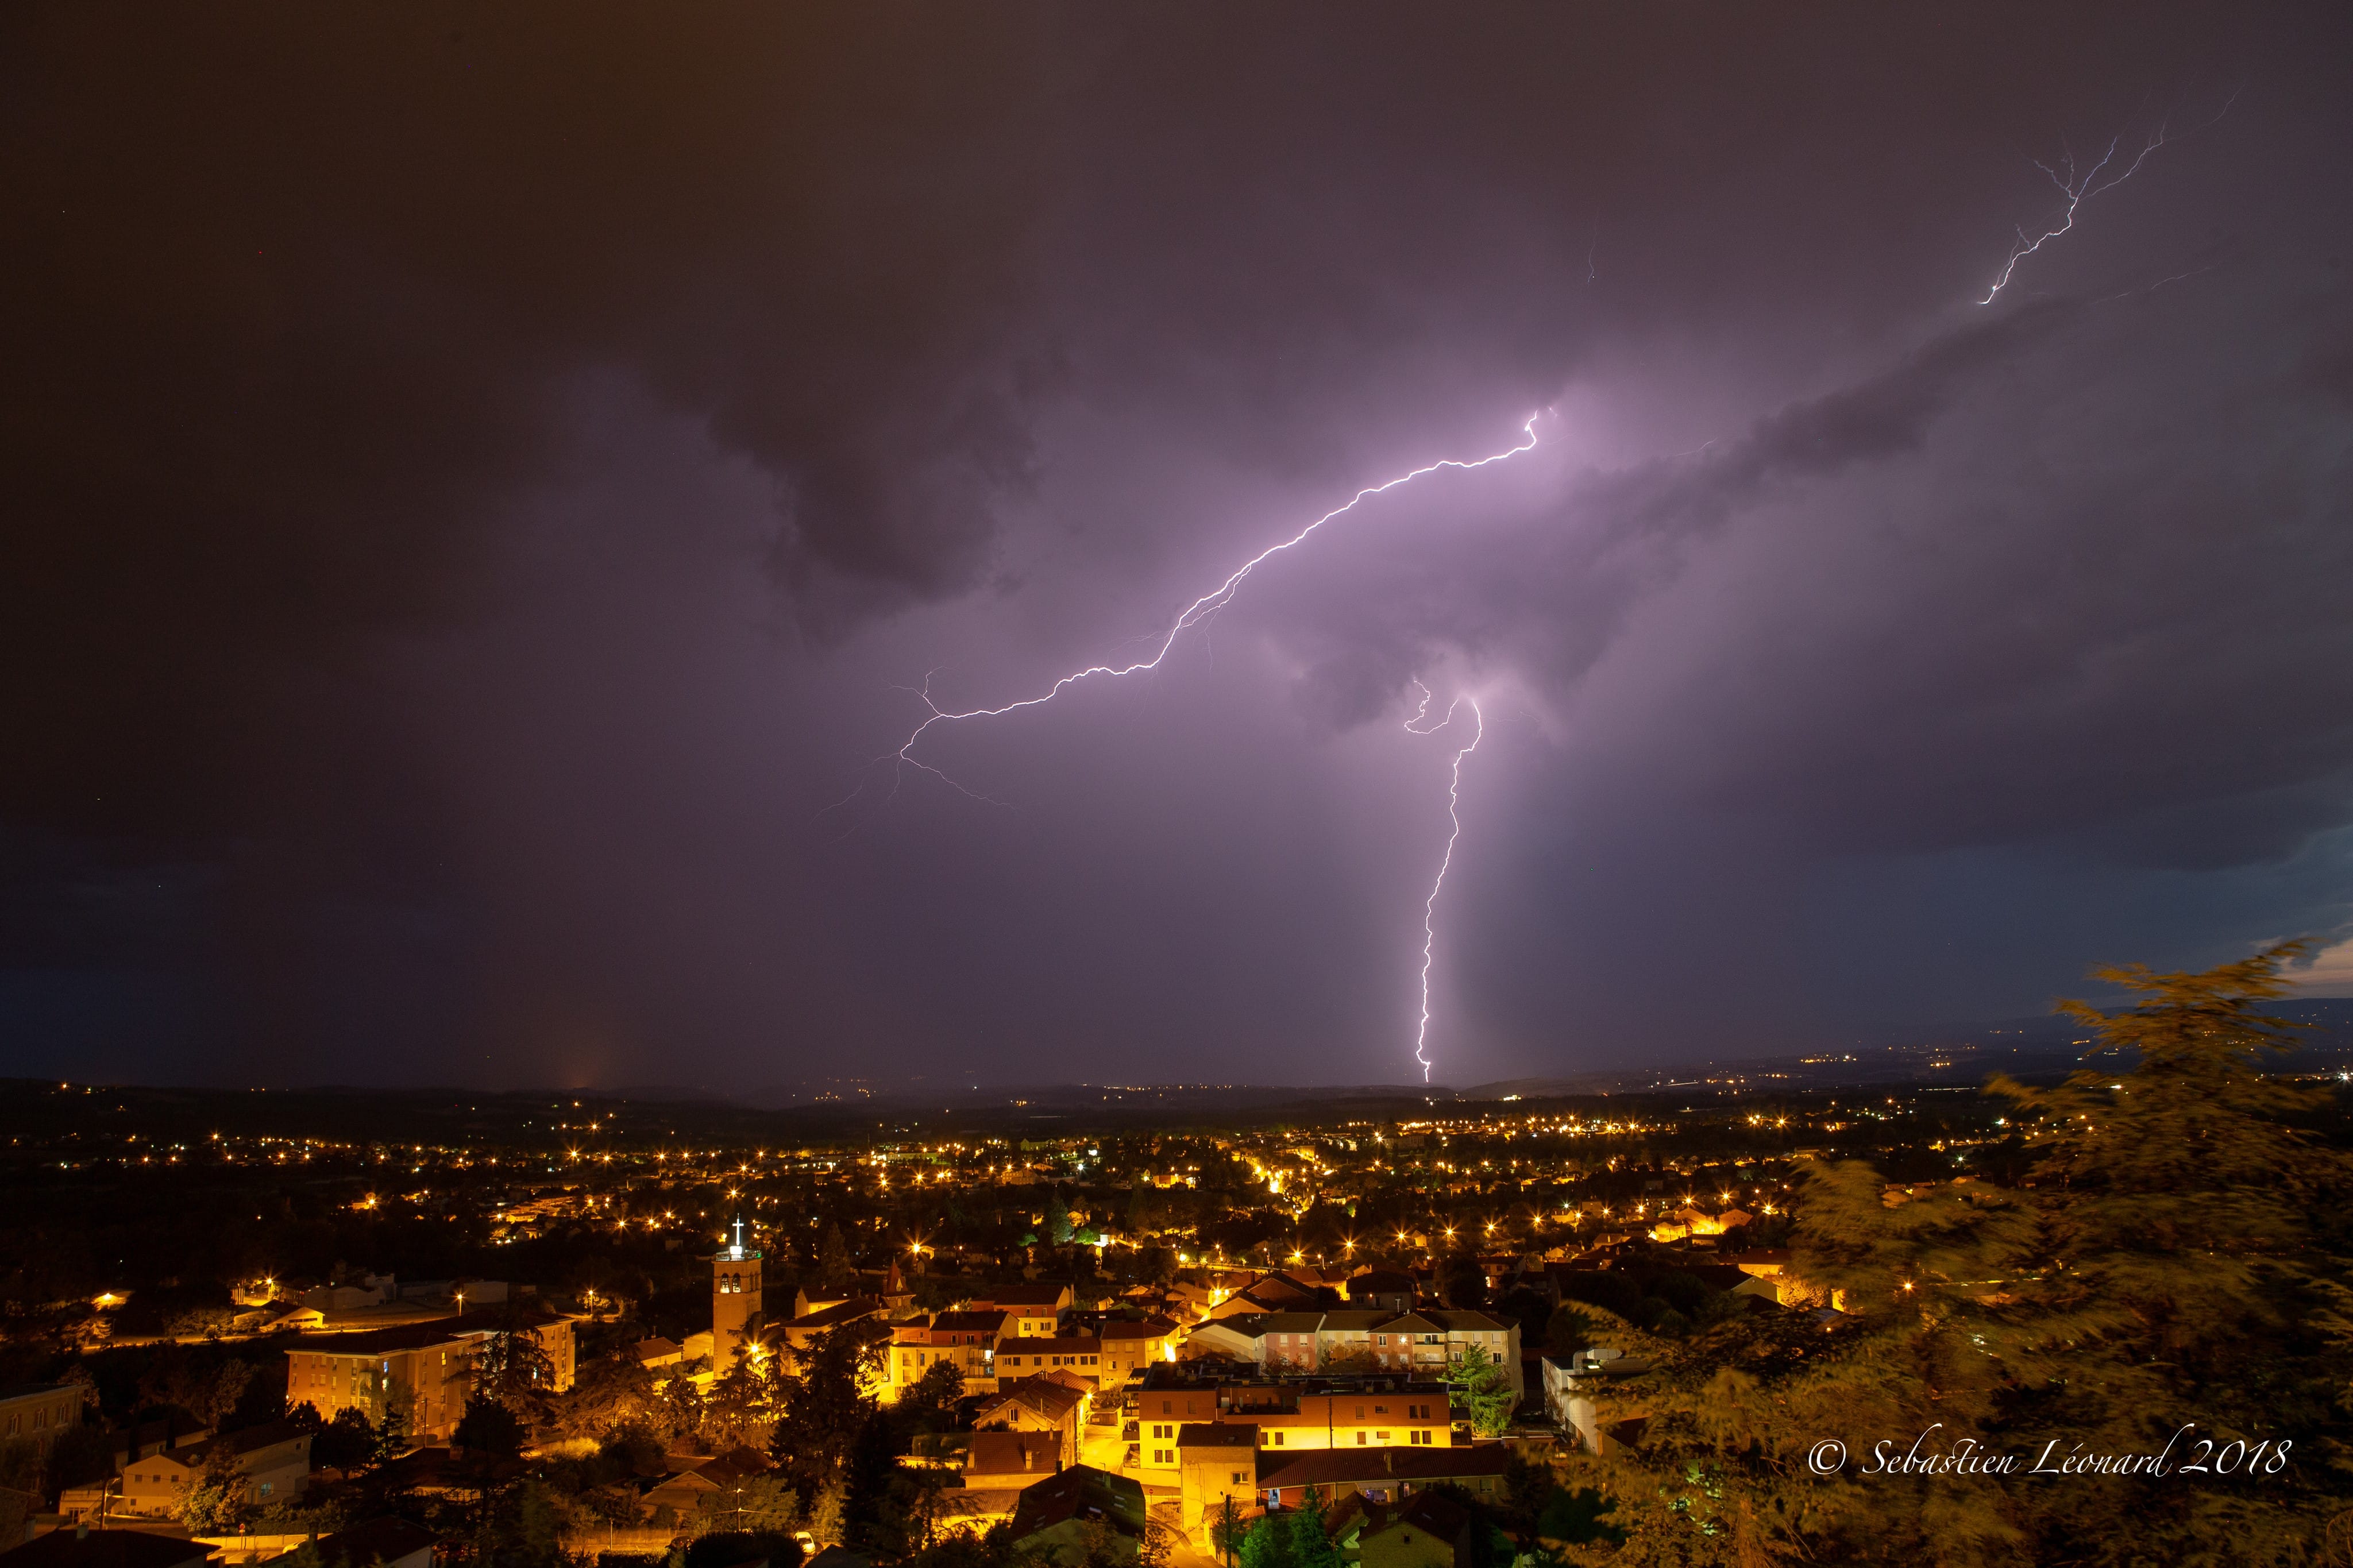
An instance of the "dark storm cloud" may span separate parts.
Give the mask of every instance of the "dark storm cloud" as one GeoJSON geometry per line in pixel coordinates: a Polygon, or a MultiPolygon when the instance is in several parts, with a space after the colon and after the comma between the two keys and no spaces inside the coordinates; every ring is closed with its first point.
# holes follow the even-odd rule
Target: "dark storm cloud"
{"type": "MultiPolygon", "coordinates": [[[[897,1068],[952,1058],[1063,1075],[1082,1053],[1216,1067],[1283,1049],[1290,1077],[1345,1076],[1395,1026],[1398,942],[1418,900],[1429,784],[1382,723],[1414,675],[1507,689],[1487,842],[1529,851],[1464,869],[1462,931],[1493,939],[1446,984],[1467,1051],[1525,1064],[1558,1046],[1547,1012],[1640,1018],[1642,979],[1612,942],[1715,953],[1728,978],[1612,1050],[1680,1047],[1763,990],[1789,903],[1841,858],[2010,853],[2242,875],[2345,820],[2343,577],[2348,342],[2343,214],[2316,199],[2345,147],[2341,17],[2320,9],[1767,10],[747,7],[691,14],[420,7],[149,14],[23,7],[5,22],[5,463],[6,957],[52,1040],[104,1039],[134,1071],[164,1037],[224,1046],[223,1070],[306,1077],[319,1041],[397,1042],[413,1073],[665,1077],[677,1046],[775,1078],[847,1040],[897,1068]],[[1395,499],[1263,575],[1162,678],[941,748],[1015,811],[914,785],[812,824],[897,727],[925,669],[976,701],[1025,692],[1152,629],[1268,540],[1400,466],[1495,449],[1530,408],[1556,405],[1544,450],[1395,499]],[[2028,159],[2172,115],[2192,125],[1982,313],[1968,305],[2052,195],[2028,159]]],[[[2167,929],[2190,948],[2246,936],[2220,912],[2167,929]]],[[[2331,917],[2304,882],[2271,912],[2297,930],[2331,917]]],[[[1797,984],[1772,994],[1785,1037],[1814,1016],[1797,984]]]]}

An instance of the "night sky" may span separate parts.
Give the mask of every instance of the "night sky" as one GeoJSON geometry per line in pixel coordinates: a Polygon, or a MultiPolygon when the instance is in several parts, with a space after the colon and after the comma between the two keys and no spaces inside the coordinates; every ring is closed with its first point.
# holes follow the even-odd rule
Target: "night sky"
{"type": "Polygon", "coordinates": [[[840,1074],[989,1080],[1371,1082],[1411,1079],[1424,900],[1446,845],[1451,732],[1409,734],[1420,683],[1485,714],[1437,918],[1430,1047],[1439,1083],[1746,1054],[2041,1012],[2099,962],[2205,966],[2289,935],[2317,940],[2316,992],[2353,992],[2353,40],[2346,7],[1738,5],[1631,5],[11,6],[0,23],[0,1071],[163,1081],[769,1086],[840,1074]],[[1149,659],[1187,603],[1365,485],[1512,447],[1535,412],[1534,450],[1376,496],[1265,565],[1152,669],[923,736],[911,768],[888,760],[927,710],[1006,704],[1091,664],[1149,659]],[[2045,165],[2086,172],[2116,138],[2116,159],[1988,305],[2012,249],[2067,215],[2045,165]]]}

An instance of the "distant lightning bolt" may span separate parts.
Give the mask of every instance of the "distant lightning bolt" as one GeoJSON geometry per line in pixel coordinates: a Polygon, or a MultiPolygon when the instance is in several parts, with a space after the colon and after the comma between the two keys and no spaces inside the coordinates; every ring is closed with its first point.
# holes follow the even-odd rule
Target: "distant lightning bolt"
{"type": "Polygon", "coordinates": [[[1483,716],[1474,698],[1458,697],[1441,724],[1419,729],[1431,700],[1431,693],[1417,680],[1415,686],[1421,690],[1421,700],[1416,714],[1405,723],[1409,732],[1427,735],[1452,726],[1456,709],[1466,704],[1471,709],[1474,726],[1470,741],[1452,754],[1449,797],[1450,832],[1440,864],[1425,903],[1425,943],[1420,972],[1420,1009],[1414,1054],[1428,1083],[1433,1064],[1425,1053],[1431,1014],[1430,978],[1434,961],[1435,910],[1461,827],[1458,810],[1462,760],[1475,750],[1483,733],[1483,716]]]}
{"type": "MultiPolygon", "coordinates": [[[[1094,677],[1118,678],[1157,668],[1185,632],[1204,624],[1229,603],[1250,574],[1269,559],[1302,544],[1322,528],[1372,498],[1442,469],[1472,470],[1498,464],[1536,447],[1535,425],[1540,414],[1531,414],[1522,426],[1523,441],[1478,459],[1440,459],[1357,491],[1345,503],[1314,519],[1293,534],[1251,556],[1211,591],[1196,599],[1176,616],[1151,657],[1124,665],[1094,665],[1060,677],[1041,694],[998,706],[956,710],[943,710],[932,697],[930,677],[916,693],[929,712],[894,752],[887,754],[893,765],[893,794],[902,767],[912,766],[934,775],[976,800],[989,800],[912,753],[922,737],[936,724],[998,717],[1048,703],[1075,683],[1094,677]]],[[[1438,880],[1425,904],[1425,945],[1421,973],[1422,1002],[1414,1050],[1427,1082],[1432,1066],[1425,1051],[1430,1016],[1429,978],[1433,961],[1435,903],[1460,831],[1459,792],[1461,758],[1476,746],[1483,721],[1474,700],[1458,697],[1455,706],[1470,703],[1476,726],[1471,742],[1454,754],[1448,805],[1451,828],[1438,880]]],[[[1443,724],[1419,729],[1432,698],[1423,686],[1421,706],[1407,727],[1416,734],[1432,733],[1451,724],[1455,708],[1451,706],[1443,724]]]]}
{"type": "MultiPolygon", "coordinates": [[[[2065,199],[2057,226],[2031,237],[2021,227],[2013,249],[1979,305],[1989,305],[2010,282],[2018,266],[2049,242],[2070,233],[2081,206],[2089,199],[2116,187],[2133,176],[2151,154],[2168,142],[2168,124],[2160,121],[2126,168],[2103,181],[2102,174],[2115,161],[2122,137],[2113,138],[2099,161],[2079,174],[2072,150],[2064,153],[2058,167],[2033,160],[2065,199]]],[[[2183,134],[2194,134],[2218,122],[2236,100],[2235,89],[2214,117],[2183,134]]]]}
{"type": "Polygon", "coordinates": [[[1000,716],[1045,704],[1076,682],[1096,676],[1118,678],[1157,668],[1183,633],[1203,623],[1227,605],[1253,571],[1269,559],[1302,544],[1323,527],[1352,510],[1363,501],[1442,469],[1475,470],[1534,449],[1538,441],[1534,428],[1539,415],[1532,414],[1523,426],[1523,442],[1476,460],[1441,459],[1425,465],[1384,482],[1359,489],[1349,500],[1315,519],[1293,534],[1250,557],[1216,588],[1194,601],[1177,616],[1152,657],[1123,666],[1096,665],[1062,676],[1040,695],[996,707],[951,711],[941,709],[929,694],[929,681],[919,694],[930,712],[892,755],[896,763],[910,763],[945,779],[945,775],[911,754],[922,736],[935,724],[1000,716]]]}

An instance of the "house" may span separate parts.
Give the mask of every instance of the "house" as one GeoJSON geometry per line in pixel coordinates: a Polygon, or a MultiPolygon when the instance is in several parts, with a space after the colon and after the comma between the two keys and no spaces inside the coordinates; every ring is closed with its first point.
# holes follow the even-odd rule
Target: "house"
{"type": "Polygon", "coordinates": [[[1219,1320],[1210,1320],[1197,1323],[1185,1340],[1181,1353],[1184,1359],[1190,1360],[1211,1354],[1219,1354],[1257,1364],[1261,1355],[1259,1325],[1268,1314],[1256,1313],[1246,1316],[1219,1320]]]}
{"type": "Polygon", "coordinates": [[[766,1472],[767,1467],[748,1453],[712,1458],[692,1458],[683,1464],[674,1458],[669,1462],[675,1468],[661,1476],[639,1482],[639,1515],[659,1523],[683,1523],[702,1514],[723,1513],[748,1479],[766,1472]]]}
{"type": "MultiPolygon", "coordinates": [[[[883,1304],[871,1298],[852,1298],[816,1309],[789,1320],[782,1327],[786,1370],[796,1370],[818,1336],[851,1324],[881,1319],[883,1304]]],[[[884,1369],[883,1386],[888,1386],[889,1368],[884,1369]]]]}
{"type": "Polygon", "coordinates": [[[976,1431],[999,1430],[1053,1435],[1060,1460],[1067,1467],[1079,1459],[1079,1429],[1089,1398],[1084,1393],[1048,1377],[1033,1376],[1005,1384],[976,1408],[974,1420],[976,1431]]]}
{"type": "Polygon", "coordinates": [[[71,1531],[58,1530],[0,1553],[0,1568],[199,1568],[210,1560],[214,1548],[203,1542],[128,1530],[90,1531],[85,1524],[71,1531]]]}
{"type": "Polygon", "coordinates": [[[976,1310],[997,1310],[1004,1311],[1011,1321],[1008,1337],[1029,1338],[1055,1338],[1060,1332],[1061,1318],[1073,1305],[1073,1291],[1068,1283],[1039,1282],[996,1287],[969,1304],[976,1310]]]}
{"type": "Polygon", "coordinates": [[[1293,1455],[1261,1447],[1257,1454],[1257,1488],[1260,1499],[1269,1510],[1299,1507],[1309,1486],[1329,1501],[1357,1492],[1375,1501],[1394,1501],[1437,1484],[1458,1486],[1480,1500],[1503,1498],[1503,1478],[1514,1454],[1506,1445],[1496,1443],[1451,1447],[1346,1447],[1293,1455]]]}
{"type": "Polygon", "coordinates": [[[322,1563],[374,1564],[380,1568],[434,1568],[437,1538],[430,1531],[404,1520],[384,1517],[318,1539],[315,1549],[322,1563]]]}
{"type": "Polygon", "coordinates": [[[1469,1442],[1467,1421],[1453,1410],[1444,1385],[1407,1384],[1322,1394],[1300,1394],[1284,1408],[1252,1412],[1247,1418],[1259,1428],[1261,1448],[1283,1451],[1338,1447],[1443,1447],[1469,1442]]]}
{"type": "Polygon", "coordinates": [[[1337,1538],[1353,1537],[1358,1568],[1465,1568],[1472,1559],[1472,1531],[1479,1526],[1471,1514],[1452,1500],[1436,1493],[1421,1492],[1398,1502],[1387,1503],[1353,1499],[1356,1510],[1335,1534],[1337,1538]]]}
{"type": "Polygon", "coordinates": [[[214,1436],[214,1429],[188,1416],[174,1414],[133,1425],[112,1434],[112,1473],[120,1474],[132,1462],[171,1449],[202,1442],[214,1436]]]}
{"type": "Polygon", "coordinates": [[[632,1351],[641,1366],[651,1369],[680,1364],[683,1358],[683,1346],[659,1336],[637,1342],[632,1351]]]}
{"type": "Polygon", "coordinates": [[[1326,1371],[1372,1367],[1372,1332],[1374,1325],[1387,1321],[1396,1314],[1377,1309],[1350,1308],[1325,1312],[1318,1327],[1315,1350],[1317,1369],[1326,1371]]]}
{"type": "Polygon", "coordinates": [[[1062,1446],[1054,1433],[995,1430],[971,1433],[962,1472],[966,1489],[1019,1489],[1059,1471],[1065,1463],[1062,1446]]]}
{"type": "Polygon", "coordinates": [[[1525,1394],[1525,1374],[1522,1369],[1519,1324],[1474,1311],[1428,1310],[1402,1314],[1374,1324],[1371,1332],[1374,1363],[1384,1369],[1394,1368],[1418,1377],[1442,1378],[1449,1365],[1473,1346],[1501,1363],[1516,1396],[1525,1394]]]}
{"type": "MultiPolygon", "coordinates": [[[[1615,1348],[1589,1348],[1563,1358],[1546,1357],[1541,1364],[1544,1397],[1547,1414],[1556,1426],[1575,1431],[1582,1452],[1607,1457],[1612,1447],[1612,1429],[1625,1425],[1609,1412],[1621,1402],[1609,1399],[1609,1392],[1650,1371],[1650,1363],[1642,1358],[1630,1357],[1615,1348]]],[[[1627,1440],[1621,1433],[1618,1440],[1621,1445],[1627,1440]]]]}
{"type": "Polygon", "coordinates": [[[1178,1454],[1176,1441],[1180,1426],[1187,1421],[1215,1421],[1221,1407],[1215,1391],[1189,1386],[1148,1391],[1136,1401],[1138,1451],[1135,1463],[1148,1471],[1162,1472],[1155,1479],[1157,1485],[1177,1485],[1178,1454]]]}
{"type": "Polygon", "coordinates": [[[1135,1481],[1088,1466],[1074,1466],[1023,1489],[1014,1512],[1011,1529],[1017,1552],[1033,1553],[1060,1568],[1078,1568],[1089,1556],[1091,1527],[1109,1527],[1115,1552],[1123,1561],[1134,1562],[1147,1530],[1142,1487],[1135,1481]]]}
{"type": "Polygon", "coordinates": [[[1029,1376],[1051,1369],[1065,1369],[1100,1386],[1103,1374],[1102,1341],[1092,1336],[1061,1336],[1050,1338],[1010,1338],[997,1345],[995,1358],[996,1374],[1001,1379],[1029,1376]]]}
{"type": "Polygon", "coordinates": [[[1229,1498],[1238,1510],[1253,1506],[1256,1489],[1258,1428],[1248,1422],[1182,1425],[1177,1436],[1181,1527],[1189,1531],[1198,1528],[1204,1518],[1219,1511],[1229,1498]]]}
{"type": "Polygon", "coordinates": [[[1371,1269],[1350,1279],[1345,1289],[1351,1305],[1356,1308],[1383,1310],[1394,1316],[1411,1311],[1418,1299],[1416,1283],[1410,1275],[1396,1270],[1371,1269]]]}
{"type": "Polygon", "coordinates": [[[1322,1322],[1324,1315],[1320,1310],[1271,1312],[1255,1324],[1260,1364],[1271,1373],[1305,1374],[1319,1369],[1322,1322]]]}
{"type": "Polygon", "coordinates": [[[122,1476],[120,1505],[126,1513],[159,1517],[173,1515],[214,1459],[226,1454],[246,1479],[245,1502],[259,1508],[301,1496],[309,1484],[311,1432],[282,1420],[223,1435],[201,1443],[149,1456],[132,1464],[122,1476]]]}
{"type": "Polygon", "coordinates": [[[1097,1331],[1103,1359],[1104,1380],[1107,1386],[1116,1386],[1136,1373],[1155,1363],[1173,1360],[1177,1325],[1169,1319],[1155,1314],[1138,1320],[1114,1319],[1102,1322],[1097,1331]]]}
{"type": "Polygon", "coordinates": [[[961,1369],[968,1392],[991,1392],[998,1375],[996,1353],[1012,1321],[1002,1310],[946,1311],[893,1324],[888,1356],[892,1396],[920,1381],[932,1365],[940,1362],[952,1362],[961,1369]]]}
{"type": "Polygon", "coordinates": [[[6,1438],[29,1437],[45,1454],[58,1431],[79,1423],[83,1401],[81,1385],[64,1384],[18,1384],[0,1390],[0,1436],[6,1438]]]}

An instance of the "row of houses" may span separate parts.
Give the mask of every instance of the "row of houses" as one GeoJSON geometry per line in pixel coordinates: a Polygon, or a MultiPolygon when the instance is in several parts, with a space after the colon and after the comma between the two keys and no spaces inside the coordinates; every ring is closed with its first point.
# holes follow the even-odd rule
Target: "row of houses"
{"type": "MultiPolygon", "coordinates": [[[[1261,1447],[1249,1425],[1186,1425],[1175,1441],[1181,1458],[1173,1477],[1179,1529],[1194,1534],[1219,1517],[1246,1518],[1260,1511],[1299,1508],[1312,1489],[1338,1522],[1368,1513],[1377,1525],[1399,1505],[1440,1488],[1458,1488],[1476,1499],[1500,1500],[1512,1455],[1506,1445],[1487,1444],[1453,1449],[1334,1450],[1306,1455],[1281,1454],[1261,1447]]],[[[945,1494],[951,1521],[976,1531],[1009,1517],[1017,1537],[1056,1562],[1073,1565],[1079,1559],[1059,1549],[1082,1545],[1077,1530],[1039,1537],[1071,1518],[1103,1520],[1134,1542],[1143,1539],[1149,1480],[1083,1465],[1067,1465],[1050,1472],[1011,1469],[1004,1458],[979,1458],[984,1449],[976,1434],[974,1464],[962,1489],[945,1494]]]]}
{"type": "Polygon", "coordinates": [[[1473,1347],[1501,1363],[1516,1394],[1524,1394],[1519,1323],[1478,1311],[1426,1308],[1399,1311],[1352,1309],[1326,1311],[1282,1311],[1211,1319],[1193,1328],[1184,1354],[1220,1353],[1271,1374],[1303,1375],[1341,1370],[1382,1372],[1421,1376],[1441,1376],[1448,1365],[1473,1347]]]}

